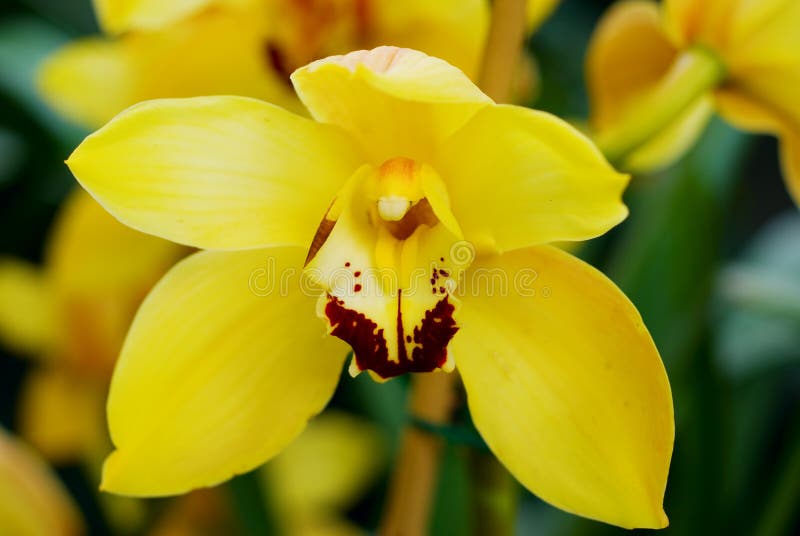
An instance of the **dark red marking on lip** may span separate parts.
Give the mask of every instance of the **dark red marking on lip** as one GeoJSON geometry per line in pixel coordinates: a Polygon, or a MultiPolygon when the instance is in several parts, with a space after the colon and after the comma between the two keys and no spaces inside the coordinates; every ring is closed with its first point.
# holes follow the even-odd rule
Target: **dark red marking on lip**
{"type": "Polygon", "coordinates": [[[347,263],[346,261],[344,266],[346,267],[350,267],[351,263],[348,261],[347,263]]]}
{"type": "Polygon", "coordinates": [[[383,329],[379,329],[376,323],[357,311],[344,307],[344,301],[328,295],[328,302],[325,308],[325,314],[333,328],[331,334],[350,344],[355,354],[357,363],[362,371],[368,368],[362,364],[360,356],[369,356],[369,361],[386,362],[388,357],[388,351],[383,329]]]}
{"type": "Polygon", "coordinates": [[[446,291],[445,287],[439,287],[439,292],[441,293],[445,293],[446,291]]]}
{"type": "Polygon", "coordinates": [[[361,276],[361,272],[360,271],[356,271],[354,274],[355,277],[359,277],[361,276]]]}
{"type": "Polygon", "coordinates": [[[362,285],[360,284],[355,284],[354,287],[354,291],[356,292],[360,292],[362,288],[362,285]]]}
{"type": "Polygon", "coordinates": [[[350,344],[354,352],[356,363],[360,370],[372,370],[381,377],[386,379],[410,372],[429,372],[443,367],[447,357],[447,346],[458,329],[453,318],[454,307],[446,297],[439,301],[432,309],[427,311],[420,325],[414,328],[413,340],[418,346],[414,347],[410,360],[405,342],[412,337],[404,334],[401,311],[401,296],[399,292],[397,321],[398,361],[390,361],[384,330],[378,328],[378,324],[366,317],[363,313],[344,307],[344,301],[329,295],[325,310],[325,314],[333,328],[331,334],[350,344]]]}
{"type": "Polygon", "coordinates": [[[444,277],[449,277],[449,272],[445,271],[447,270],[440,269],[439,272],[440,275],[444,277]]]}
{"type": "Polygon", "coordinates": [[[444,257],[440,257],[440,262],[444,262],[444,257]]]}
{"type": "Polygon", "coordinates": [[[419,345],[414,348],[412,354],[413,360],[428,363],[436,363],[435,369],[443,366],[447,359],[447,347],[450,341],[459,329],[453,317],[455,308],[447,296],[436,303],[433,309],[427,310],[420,326],[414,328],[413,341],[419,345]]]}

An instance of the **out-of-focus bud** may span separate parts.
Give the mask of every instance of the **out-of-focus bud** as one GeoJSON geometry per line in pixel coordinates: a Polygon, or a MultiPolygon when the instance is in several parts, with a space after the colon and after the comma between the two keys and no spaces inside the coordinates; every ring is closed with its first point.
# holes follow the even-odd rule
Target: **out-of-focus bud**
{"type": "Polygon", "coordinates": [[[800,103],[794,91],[800,82],[800,2],[793,0],[765,0],[756,2],[740,0],[666,0],[660,5],[647,0],[628,0],[614,5],[600,23],[592,40],[587,58],[587,74],[592,110],[592,125],[599,145],[608,157],[636,171],[648,171],[671,163],[690,147],[702,131],[714,109],[725,119],[741,129],[779,137],[785,181],[796,202],[800,203],[800,103]]]}

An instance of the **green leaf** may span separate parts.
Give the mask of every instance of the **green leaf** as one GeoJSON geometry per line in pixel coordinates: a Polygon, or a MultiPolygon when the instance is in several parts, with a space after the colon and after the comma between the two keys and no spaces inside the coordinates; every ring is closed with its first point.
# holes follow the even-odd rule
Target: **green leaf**
{"type": "Polygon", "coordinates": [[[732,377],[740,379],[776,367],[800,362],[800,215],[792,211],[776,218],[759,233],[740,258],[725,268],[720,277],[716,290],[720,321],[717,333],[718,363],[732,377]]]}

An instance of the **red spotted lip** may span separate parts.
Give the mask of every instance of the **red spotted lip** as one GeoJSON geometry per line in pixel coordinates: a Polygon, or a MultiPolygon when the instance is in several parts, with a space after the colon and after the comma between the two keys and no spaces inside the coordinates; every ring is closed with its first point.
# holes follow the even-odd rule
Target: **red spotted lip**
{"type": "Polygon", "coordinates": [[[402,303],[402,291],[398,291],[397,333],[398,349],[398,361],[389,360],[389,353],[383,327],[378,329],[378,324],[362,313],[344,306],[344,301],[330,295],[324,311],[333,329],[330,333],[348,343],[353,349],[357,366],[361,370],[371,370],[382,378],[387,379],[410,372],[430,372],[442,368],[447,358],[447,347],[451,339],[459,329],[453,317],[455,308],[447,296],[438,301],[434,307],[426,312],[420,324],[414,328],[413,335],[405,335],[403,326],[401,309],[402,303]],[[416,343],[409,358],[407,346],[411,342],[416,343]]]}

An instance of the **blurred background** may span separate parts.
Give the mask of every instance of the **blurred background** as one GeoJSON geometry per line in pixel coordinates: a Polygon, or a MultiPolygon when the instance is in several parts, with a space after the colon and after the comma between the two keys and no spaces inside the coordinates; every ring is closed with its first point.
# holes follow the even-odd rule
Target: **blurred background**
{"type": "MultiPolygon", "coordinates": [[[[0,479],[21,476],[7,468],[23,467],[4,441],[37,462],[31,468],[59,495],[40,507],[54,510],[56,502],[77,511],[68,530],[93,534],[347,534],[373,531],[377,525],[400,430],[406,422],[404,377],[379,386],[365,376],[342,382],[332,404],[336,411],[312,429],[276,463],[211,490],[176,499],[118,500],[97,492],[99,462],[107,449],[101,405],[110,367],[99,362],[55,362],[42,324],[53,321],[47,295],[58,270],[84,270],[83,263],[104,261],[61,251],[70,232],[64,204],[76,186],[63,161],[89,130],[63,119],[40,99],[33,80],[41,61],[71,39],[98,32],[90,0],[0,0],[0,262],[12,268],[0,283],[0,424],[8,432],[0,444],[0,479]]],[[[663,533],[680,535],[739,534],[770,536],[800,534],[800,215],[788,196],[780,173],[775,139],[743,134],[715,119],[686,158],[659,174],[635,177],[626,196],[632,215],[610,234],[583,246],[578,254],[608,274],[637,305],[660,350],[670,376],[676,410],[676,441],[665,505],[671,524],[663,533]]],[[[565,536],[623,533],[618,529],[565,514],[535,499],[495,465],[464,413],[452,429],[439,431],[447,441],[432,527],[433,534],[493,534],[511,527],[518,534],[565,536]],[[498,526],[484,524],[492,516],[503,519],[498,526]]],[[[566,0],[528,42],[527,49],[538,73],[521,92],[524,103],[579,122],[588,115],[582,60],[596,20],[611,2],[566,0]]],[[[69,336],[133,311],[141,292],[133,297],[105,296],[101,308],[71,306],[60,316],[69,336]]],[[[0,481],[0,502],[11,508],[15,485],[0,481]]],[[[115,224],[95,214],[86,227],[112,229],[115,224]]],[[[121,319],[108,345],[125,333],[121,319]]],[[[182,251],[164,253],[178,259],[182,251]]]]}

